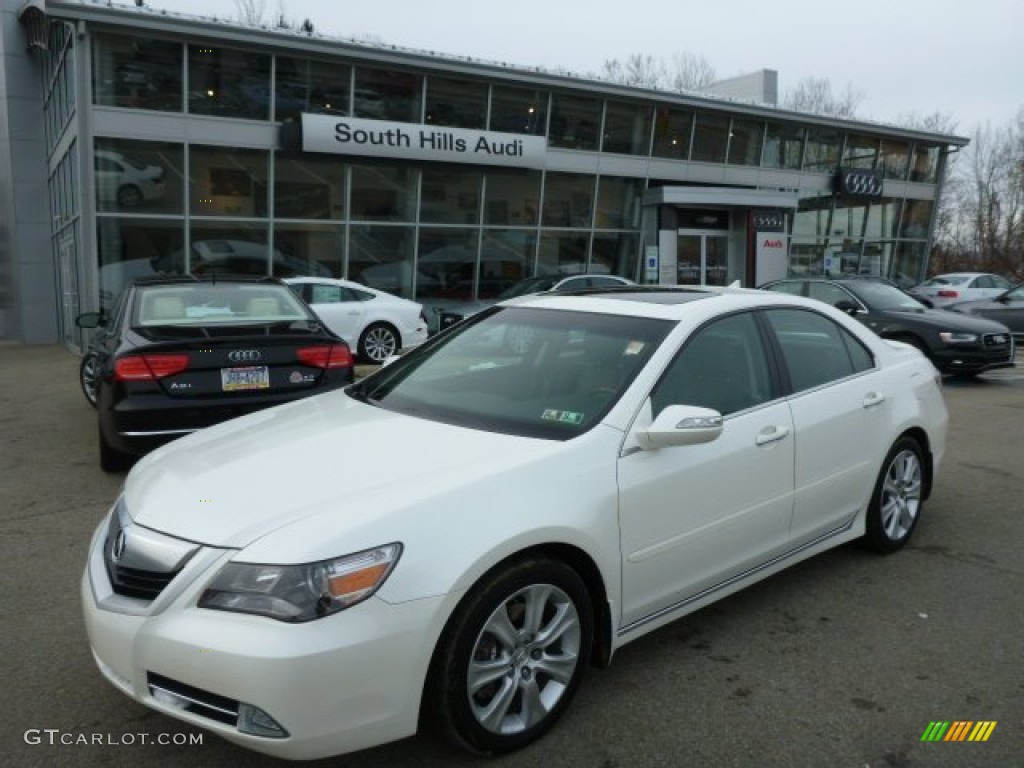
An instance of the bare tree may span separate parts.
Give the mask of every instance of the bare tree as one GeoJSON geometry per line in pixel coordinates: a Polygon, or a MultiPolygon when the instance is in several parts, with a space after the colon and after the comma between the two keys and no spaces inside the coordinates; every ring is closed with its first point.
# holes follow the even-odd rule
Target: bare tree
{"type": "Polygon", "coordinates": [[[633,54],[624,61],[616,59],[605,60],[602,69],[602,78],[630,86],[675,91],[679,92],[701,90],[713,83],[716,79],[714,69],[705,57],[686,52],[674,54],[672,61],[668,63],[646,54],[633,54]]]}
{"type": "Polygon", "coordinates": [[[234,0],[239,19],[242,22],[249,25],[258,26],[263,24],[264,18],[266,11],[266,4],[265,0],[234,0]]]}
{"type": "Polygon", "coordinates": [[[705,57],[687,52],[674,54],[672,63],[668,69],[669,89],[675,91],[698,91],[706,89],[718,79],[714,68],[705,57]]]}
{"type": "Polygon", "coordinates": [[[782,101],[785,108],[798,111],[843,118],[853,118],[864,97],[863,92],[857,90],[848,84],[844,92],[839,96],[833,95],[831,82],[825,78],[807,77],[800,81],[797,86],[787,93],[782,101]]]}

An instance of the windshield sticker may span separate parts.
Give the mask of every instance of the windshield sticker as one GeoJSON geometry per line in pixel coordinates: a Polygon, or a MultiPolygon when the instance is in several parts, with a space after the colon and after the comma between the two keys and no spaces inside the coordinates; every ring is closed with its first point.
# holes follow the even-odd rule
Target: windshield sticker
{"type": "Polygon", "coordinates": [[[633,340],[629,342],[626,347],[624,354],[628,356],[641,354],[646,345],[645,342],[633,340]]]}
{"type": "Polygon", "coordinates": [[[540,418],[543,420],[576,425],[582,424],[584,418],[584,414],[580,412],[570,411],[565,411],[553,409],[545,409],[540,418]]]}

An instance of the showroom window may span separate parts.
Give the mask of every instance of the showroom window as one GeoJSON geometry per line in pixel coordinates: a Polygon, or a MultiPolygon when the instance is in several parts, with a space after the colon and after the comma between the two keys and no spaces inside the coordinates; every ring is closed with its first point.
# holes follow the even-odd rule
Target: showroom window
{"type": "Polygon", "coordinates": [[[431,76],[427,78],[426,95],[425,123],[471,129],[483,129],[486,124],[488,89],[486,82],[462,80],[431,76]]]}
{"type": "Polygon", "coordinates": [[[879,164],[885,178],[889,179],[902,180],[906,179],[910,161],[909,146],[906,142],[888,139],[881,139],[879,164]]]}
{"type": "Polygon", "coordinates": [[[915,182],[936,183],[938,174],[939,148],[934,146],[916,145],[914,150],[910,180],[915,182]]]}
{"type": "Polygon", "coordinates": [[[473,301],[477,274],[477,245],[479,230],[466,228],[421,227],[418,237],[418,281],[416,289],[416,300],[441,298],[457,301],[473,301]]]}
{"type": "Polygon", "coordinates": [[[839,162],[841,137],[838,132],[825,129],[810,129],[808,136],[805,151],[803,169],[820,173],[832,173],[837,169],[839,162]]]}
{"type": "Polygon", "coordinates": [[[763,167],[796,170],[801,168],[806,132],[804,127],[787,124],[767,123],[765,145],[762,161],[763,167]]]}
{"type": "Polygon", "coordinates": [[[274,115],[276,121],[299,121],[303,112],[316,114],[349,115],[351,66],[322,61],[276,56],[274,115]]]}
{"type": "Polygon", "coordinates": [[[345,164],[335,157],[306,154],[294,156],[275,152],[274,201],[274,216],[278,219],[343,219],[345,215],[345,164]]]}
{"type": "Polygon", "coordinates": [[[728,117],[704,113],[697,113],[695,121],[691,161],[721,163],[725,162],[730,121],[728,117]]]}
{"type": "Polygon", "coordinates": [[[596,99],[566,94],[555,93],[552,100],[551,115],[548,138],[548,146],[592,151],[598,150],[598,141],[601,122],[601,102],[596,99]]]}
{"type": "Polygon", "coordinates": [[[181,273],[185,271],[184,226],[181,219],[100,216],[95,219],[99,272],[99,306],[109,309],[126,285],[133,279],[163,273],[181,273]]]}
{"type": "Polygon", "coordinates": [[[541,173],[537,171],[528,171],[489,169],[486,174],[485,189],[484,222],[490,225],[532,226],[538,224],[538,208],[541,184],[541,173]]]}
{"type": "Polygon", "coordinates": [[[641,179],[606,176],[600,176],[598,183],[596,214],[594,226],[599,229],[622,229],[638,227],[640,214],[642,209],[641,198],[645,182],[641,179]]]}
{"type": "Polygon", "coordinates": [[[422,173],[422,182],[420,220],[424,222],[462,224],[478,224],[480,216],[481,187],[483,175],[480,171],[465,169],[449,169],[441,170],[425,169],[422,173]]]}
{"type": "Polygon", "coordinates": [[[92,41],[92,75],[93,103],[97,105],[163,111],[181,112],[183,108],[182,72],[183,44],[142,37],[128,37],[97,32],[92,41]]]}
{"type": "Polygon", "coordinates": [[[896,236],[902,206],[902,200],[892,200],[872,203],[869,210],[865,231],[865,238],[890,238],[896,236]]]}
{"type": "Polygon", "coordinates": [[[355,85],[353,105],[355,117],[390,120],[415,123],[421,122],[421,103],[422,77],[411,73],[399,71],[356,68],[355,85]]]}
{"type": "Polygon", "coordinates": [[[417,288],[431,283],[431,279],[424,276],[414,275],[414,259],[415,237],[413,226],[377,225],[351,225],[349,233],[348,275],[350,280],[410,299],[417,288]]]}
{"type": "Polygon", "coordinates": [[[352,169],[351,190],[351,216],[352,220],[399,221],[411,222],[415,220],[416,183],[417,173],[409,168],[384,165],[353,165],[352,169]]]}
{"type": "Polygon", "coordinates": [[[548,94],[542,91],[497,85],[492,88],[489,130],[530,135],[544,135],[547,125],[547,116],[548,94]]]}
{"type": "Polygon", "coordinates": [[[190,173],[189,212],[194,215],[236,217],[266,217],[268,212],[268,171],[269,153],[265,151],[213,146],[192,146],[189,153],[190,173]]]}
{"type": "Polygon", "coordinates": [[[280,253],[282,269],[286,268],[294,275],[304,275],[320,277],[341,277],[344,273],[344,225],[314,222],[298,223],[275,222],[273,234],[275,253],[280,253]]]}
{"type": "Polygon", "coordinates": [[[585,232],[558,231],[550,232],[544,231],[541,236],[538,259],[538,274],[564,273],[568,274],[585,272],[587,268],[589,240],[589,233],[585,232]]]}
{"type": "Polygon", "coordinates": [[[98,211],[140,214],[157,214],[182,215],[184,208],[184,147],[180,144],[114,139],[96,139],[94,150],[94,173],[96,188],[96,206],[98,211]]]}
{"type": "Polygon", "coordinates": [[[654,141],[652,153],[655,156],[682,160],[686,160],[689,155],[693,123],[693,112],[683,111],[662,107],[657,109],[654,127],[654,141]]]}
{"type": "Polygon", "coordinates": [[[595,180],[593,176],[581,174],[555,173],[548,173],[545,182],[542,225],[546,227],[565,227],[590,228],[592,221],[595,180]]]}
{"type": "Polygon", "coordinates": [[[636,155],[648,155],[651,139],[652,109],[647,105],[609,101],[606,106],[604,122],[602,152],[636,155]]]}
{"type": "Polygon", "coordinates": [[[842,166],[846,168],[854,168],[870,170],[875,168],[878,153],[879,139],[855,134],[849,134],[846,139],[843,153],[842,166]]]}
{"type": "Polygon", "coordinates": [[[512,285],[533,274],[533,268],[536,256],[537,240],[536,229],[486,229],[483,233],[481,252],[481,267],[478,285],[478,299],[494,299],[512,285]]]}
{"type": "Polygon", "coordinates": [[[927,238],[933,206],[932,201],[920,200],[906,200],[904,208],[900,233],[903,238],[927,238]]]}
{"type": "Polygon", "coordinates": [[[192,219],[191,223],[189,257],[185,270],[194,274],[212,274],[217,273],[259,276],[268,275],[287,277],[302,273],[277,250],[273,255],[273,264],[271,268],[271,253],[268,241],[268,229],[266,223],[233,221],[208,221],[192,219]]]}
{"type": "Polygon", "coordinates": [[[594,232],[591,256],[587,271],[598,273],[607,273],[632,278],[637,275],[637,262],[639,250],[639,235],[632,232],[594,232]]]}
{"type": "Polygon", "coordinates": [[[189,93],[188,108],[190,113],[224,117],[268,120],[270,116],[270,84],[271,56],[236,49],[189,44],[189,93]]]}
{"type": "Polygon", "coordinates": [[[764,122],[738,119],[734,118],[732,121],[729,134],[728,163],[732,165],[738,165],[755,166],[760,164],[764,130],[764,122]]]}

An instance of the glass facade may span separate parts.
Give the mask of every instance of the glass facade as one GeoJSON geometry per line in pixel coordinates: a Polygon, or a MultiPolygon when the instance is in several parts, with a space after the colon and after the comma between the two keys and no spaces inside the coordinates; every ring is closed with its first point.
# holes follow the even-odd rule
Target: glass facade
{"type": "MultiPolygon", "coordinates": [[[[876,170],[888,180],[935,184],[941,171],[941,146],[785,119],[748,116],[490,80],[322,58],[103,32],[91,36],[92,104],[125,111],[125,123],[149,111],[279,124],[298,121],[304,112],[544,137],[552,151],[615,155],[619,172],[590,173],[371,159],[236,146],[227,120],[220,140],[145,141],[134,135],[96,135],[91,147],[96,203],[95,219],[101,303],[107,303],[125,280],[141,273],[229,268],[254,274],[314,274],[342,276],[427,303],[491,299],[517,280],[539,273],[593,270],[642,279],[640,253],[651,242],[644,228],[643,196],[648,187],[682,183],[645,178],[646,158],[820,175],[821,187],[802,190],[799,208],[786,217],[792,274],[821,273],[828,262],[845,270],[918,279],[924,272],[933,206],[929,199],[844,200],[834,197],[827,183],[840,167],[876,170]],[[634,173],[621,175],[631,161],[634,173]]],[[[55,79],[47,122],[57,134],[74,102],[73,78],[55,79]]],[[[55,211],[67,205],[54,193],[55,211]]],[[[75,171],[58,169],[60,179],[75,171]]]]}

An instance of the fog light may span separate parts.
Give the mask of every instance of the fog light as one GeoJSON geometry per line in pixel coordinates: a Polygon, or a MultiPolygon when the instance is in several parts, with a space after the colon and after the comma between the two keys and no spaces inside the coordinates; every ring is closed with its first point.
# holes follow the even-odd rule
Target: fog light
{"type": "Polygon", "coordinates": [[[274,738],[285,738],[289,736],[288,732],[269,715],[259,708],[242,702],[239,707],[237,728],[240,732],[263,737],[274,738]]]}

